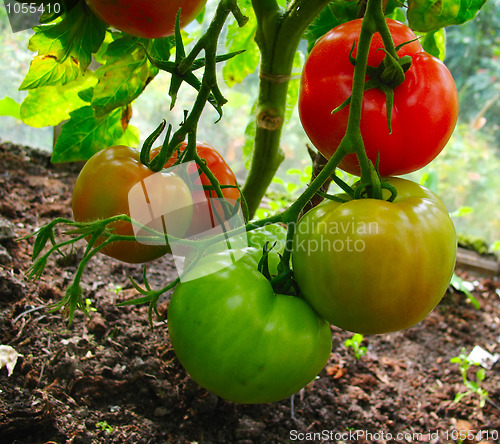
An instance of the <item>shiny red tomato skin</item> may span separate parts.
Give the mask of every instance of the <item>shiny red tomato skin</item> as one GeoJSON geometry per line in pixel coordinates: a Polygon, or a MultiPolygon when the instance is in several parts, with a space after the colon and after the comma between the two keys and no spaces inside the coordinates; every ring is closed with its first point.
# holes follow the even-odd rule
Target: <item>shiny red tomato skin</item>
{"type": "MultiPolygon", "coordinates": [[[[394,104],[392,112],[392,133],[389,133],[386,114],[386,96],[380,89],[365,90],[361,122],[361,131],[368,157],[375,163],[380,153],[380,174],[385,176],[406,174],[421,168],[434,159],[442,150],[451,136],[458,117],[458,97],[454,81],[449,71],[442,62],[425,52],[418,41],[413,41],[398,50],[398,56],[410,55],[413,61],[403,83],[394,89],[394,104]]],[[[332,114],[332,110],[345,101],[351,95],[354,66],[348,60],[353,41],[359,38],[361,20],[355,20],[336,27],[319,40],[307,60],[303,71],[299,96],[299,111],[302,124],[311,141],[325,157],[330,158],[336,150],[346,131],[349,107],[332,114]]],[[[396,45],[415,39],[413,31],[402,23],[387,19],[388,25],[396,45]]],[[[375,33],[372,42],[368,62],[369,66],[378,66],[384,56],[383,51],[377,49],[383,47],[380,35],[375,33]]],[[[341,162],[340,167],[349,173],[360,175],[359,167],[355,154],[350,154],[341,162]]]]}
{"type": "MultiPolygon", "coordinates": [[[[206,206],[202,205],[195,205],[193,209],[193,216],[191,224],[187,232],[186,236],[190,236],[197,235],[213,228],[219,224],[214,213],[223,219],[223,211],[221,206],[216,202],[210,201],[210,198],[217,198],[217,193],[213,190],[195,190],[192,195],[194,203],[199,202],[202,200],[208,200],[209,215],[206,214],[206,206]]],[[[200,157],[205,160],[207,165],[221,185],[226,185],[237,186],[237,181],[235,175],[220,153],[208,144],[197,141],[197,152],[200,157]]],[[[233,206],[241,196],[239,188],[222,188],[223,195],[233,206]]],[[[200,177],[193,185],[210,185],[210,181],[208,177],[200,171],[200,177]]],[[[177,159],[177,153],[175,153],[166,164],[165,167],[169,167],[173,165],[177,159]]],[[[187,145],[187,142],[183,142],[180,146],[180,151],[183,152],[187,145]]],[[[191,173],[195,171],[196,167],[193,163],[193,167],[189,172],[191,173]]],[[[153,156],[157,153],[159,149],[153,150],[153,156]]]]}
{"type": "Polygon", "coordinates": [[[181,28],[196,18],[205,5],[206,0],[145,0],[141,1],[121,0],[86,0],[91,10],[106,23],[115,28],[132,35],[144,38],[158,38],[173,35],[174,31],[177,12],[181,7],[181,28]]]}

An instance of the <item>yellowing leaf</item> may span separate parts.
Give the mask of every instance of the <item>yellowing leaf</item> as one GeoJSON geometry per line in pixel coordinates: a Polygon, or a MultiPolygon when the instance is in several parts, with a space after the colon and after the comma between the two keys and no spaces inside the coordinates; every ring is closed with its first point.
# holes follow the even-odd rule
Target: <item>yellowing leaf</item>
{"type": "Polygon", "coordinates": [[[90,72],[86,75],[82,76],[71,82],[64,85],[40,87],[29,91],[28,95],[24,100],[21,106],[20,113],[20,117],[24,123],[33,127],[55,126],[61,122],[70,118],[69,113],[80,107],[86,105],[85,101],[80,98],[79,93],[83,90],[93,87],[96,82],[95,78],[90,72]]]}
{"type": "Polygon", "coordinates": [[[99,80],[94,90],[94,94],[91,103],[98,117],[102,116],[116,108],[129,104],[142,93],[147,84],[156,76],[159,70],[149,62],[143,49],[140,48],[128,54],[120,57],[110,59],[106,64],[98,69],[95,73],[99,80]]]}
{"type": "Polygon", "coordinates": [[[421,32],[427,32],[436,30],[451,25],[461,24],[474,18],[476,14],[487,0],[408,0],[408,7],[407,16],[409,25],[413,30],[421,32]]]}

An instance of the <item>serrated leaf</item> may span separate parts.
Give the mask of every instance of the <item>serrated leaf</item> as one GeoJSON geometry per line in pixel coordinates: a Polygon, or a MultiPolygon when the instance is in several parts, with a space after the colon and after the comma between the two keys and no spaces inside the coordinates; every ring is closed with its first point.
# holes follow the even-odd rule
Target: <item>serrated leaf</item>
{"type": "Polygon", "coordinates": [[[461,24],[474,18],[477,13],[481,8],[485,4],[486,0],[408,0],[408,7],[407,16],[409,25],[413,30],[421,32],[430,32],[447,26],[461,24]]]}
{"type": "Polygon", "coordinates": [[[108,58],[116,58],[126,54],[135,50],[141,40],[137,37],[126,34],[122,34],[120,37],[113,41],[108,44],[106,50],[102,55],[104,61],[108,58]]]}
{"type": "Polygon", "coordinates": [[[8,116],[20,119],[20,106],[22,106],[13,99],[9,97],[4,97],[4,98],[0,100],[0,116],[8,116]]]}
{"type": "Polygon", "coordinates": [[[142,93],[149,82],[158,74],[159,70],[150,63],[143,48],[137,47],[134,51],[120,57],[110,58],[105,65],[97,69],[95,74],[98,79],[98,83],[95,87],[91,104],[95,111],[97,117],[103,116],[116,108],[129,104],[142,93]]]}
{"type": "Polygon", "coordinates": [[[52,86],[46,86],[36,89],[30,90],[27,96],[21,104],[20,117],[24,123],[33,127],[56,126],[61,122],[70,118],[70,112],[85,105],[85,101],[80,97],[80,93],[93,87],[96,81],[95,77],[90,72],[88,74],[64,85],[52,86]]]}
{"type": "Polygon", "coordinates": [[[65,14],[63,20],[55,24],[35,27],[35,34],[31,37],[28,47],[31,51],[39,51],[31,62],[29,70],[19,89],[26,90],[43,86],[69,83],[77,78],[80,74],[85,72],[92,59],[92,53],[96,52],[104,40],[106,25],[91,13],[81,2],[65,14]]]}
{"type": "Polygon", "coordinates": [[[76,79],[80,73],[80,66],[77,60],[70,57],[61,60],[52,55],[37,55],[32,61],[28,73],[19,88],[21,90],[27,90],[43,86],[50,85],[64,84],[72,81],[76,79]]]}
{"type": "Polygon", "coordinates": [[[231,52],[246,50],[242,53],[226,62],[222,70],[224,79],[228,85],[230,87],[238,83],[242,82],[244,78],[256,71],[260,60],[260,53],[257,45],[254,40],[257,27],[257,21],[253,10],[247,1],[246,6],[243,1],[242,13],[249,18],[248,22],[243,27],[239,27],[235,21],[228,26],[228,31],[226,41],[226,48],[231,52]]]}
{"type": "Polygon", "coordinates": [[[124,109],[119,108],[100,118],[96,116],[91,106],[85,106],[70,113],[70,120],[61,126],[61,133],[57,139],[52,155],[52,163],[83,161],[87,160],[94,154],[102,149],[115,144],[123,136],[125,129],[122,117],[124,109]]]}

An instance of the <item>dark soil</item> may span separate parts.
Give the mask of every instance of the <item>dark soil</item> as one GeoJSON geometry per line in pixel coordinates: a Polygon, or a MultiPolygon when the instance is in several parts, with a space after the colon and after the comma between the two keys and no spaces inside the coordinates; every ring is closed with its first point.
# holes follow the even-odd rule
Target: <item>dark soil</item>
{"type": "MultiPolygon", "coordinates": [[[[11,222],[17,239],[2,238],[0,249],[0,344],[12,346],[21,355],[10,377],[5,367],[0,370],[0,443],[261,443],[306,442],[459,442],[461,432],[475,431],[474,439],[464,442],[497,441],[500,425],[500,363],[488,369],[481,386],[490,393],[484,406],[480,407],[478,394],[467,395],[456,404],[454,395],[465,390],[457,364],[450,363],[451,358],[478,345],[492,354],[500,353],[500,283],[496,278],[473,276],[458,271],[462,278],[476,282],[473,293],[482,306],[475,309],[462,293],[450,290],[430,316],[417,326],[402,332],[364,338],[368,352],[357,361],[343,343],[352,334],[332,327],[334,345],[329,363],[316,379],[291,399],[268,405],[238,405],[225,401],[197,386],[177,361],[169,341],[167,323],[156,319],[153,330],[148,324],[147,307],[118,307],[116,303],[134,297],[136,293],[127,276],[142,280],[142,267],[125,265],[103,256],[92,259],[84,279],[84,292],[94,310],[88,318],[78,312],[71,328],[62,312],[50,312],[49,307],[61,299],[74,274],[83,244],[66,257],[52,256],[38,282],[27,279],[34,239],[18,240],[56,217],[71,217],[71,192],[79,165],[51,165],[47,155],[27,148],[5,144],[0,147],[0,220],[11,222]]],[[[169,256],[149,264],[151,285],[159,285],[176,276],[169,256]]],[[[166,315],[167,300],[159,306],[160,313],[166,315]]],[[[475,368],[469,371],[470,380],[474,380],[475,368]]]]}

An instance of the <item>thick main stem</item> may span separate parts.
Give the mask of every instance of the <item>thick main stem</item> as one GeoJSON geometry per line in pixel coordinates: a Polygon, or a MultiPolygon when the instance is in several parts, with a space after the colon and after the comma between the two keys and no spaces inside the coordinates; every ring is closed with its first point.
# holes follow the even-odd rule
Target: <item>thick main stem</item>
{"type": "Polygon", "coordinates": [[[251,0],[258,20],[258,28],[256,38],[261,54],[260,81],[256,120],[256,132],[251,167],[243,189],[251,218],[253,216],[284,157],[280,149],[280,142],[285,117],[288,86],[293,65],[293,61],[299,43],[307,27],[324,6],[328,5],[328,0],[297,0],[290,3],[287,10],[283,12],[278,6],[275,0],[251,0]]]}

